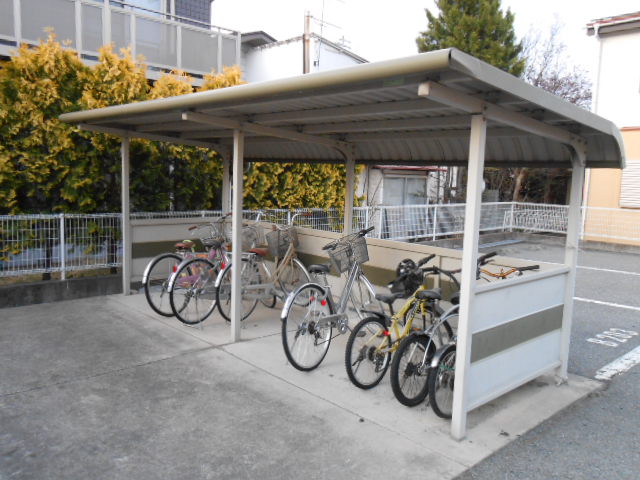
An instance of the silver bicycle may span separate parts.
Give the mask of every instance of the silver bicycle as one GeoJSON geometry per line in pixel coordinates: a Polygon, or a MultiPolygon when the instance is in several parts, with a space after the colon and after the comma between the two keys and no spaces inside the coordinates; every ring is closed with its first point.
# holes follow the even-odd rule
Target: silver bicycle
{"type": "Polygon", "coordinates": [[[308,267],[309,273],[322,283],[308,283],[301,286],[288,296],[281,314],[282,327],[281,332],[284,351],[289,362],[298,370],[309,371],[318,367],[325,357],[331,343],[334,326],[341,335],[349,330],[349,306],[360,321],[369,312],[381,312],[383,308],[380,302],[376,300],[374,288],[361,269],[361,265],[369,260],[365,236],[373,227],[354,233],[343,237],[324,246],[323,250],[328,251],[333,266],[340,274],[348,272],[344,288],[338,300],[334,300],[326,275],[331,268],[327,265],[312,265],[308,267]]]}

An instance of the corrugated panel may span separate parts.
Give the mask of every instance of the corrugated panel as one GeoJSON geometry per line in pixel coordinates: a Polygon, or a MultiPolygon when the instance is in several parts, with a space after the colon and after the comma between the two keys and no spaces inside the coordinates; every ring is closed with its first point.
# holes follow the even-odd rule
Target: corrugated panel
{"type": "Polygon", "coordinates": [[[622,178],[620,192],[620,206],[625,207],[640,208],[640,161],[636,160],[637,161],[629,161],[626,168],[622,171],[622,178]]]}

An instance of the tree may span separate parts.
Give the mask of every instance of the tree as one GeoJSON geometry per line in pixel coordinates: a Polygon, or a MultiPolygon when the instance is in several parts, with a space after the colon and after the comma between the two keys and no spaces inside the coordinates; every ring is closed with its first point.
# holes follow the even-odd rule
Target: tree
{"type": "Polygon", "coordinates": [[[58,115],[70,111],[79,110],[87,69],[73,52],[62,47],[51,33],[35,50],[23,45],[19,48],[18,55],[3,64],[0,70],[0,170],[0,213],[10,213],[51,211],[52,205],[55,211],[77,210],[80,205],[77,198],[63,187],[70,181],[76,158],[74,147],[81,139],[79,132],[58,121],[58,115]]]}
{"type": "MultiPolygon", "coordinates": [[[[571,64],[567,57],[566,48],[559,37],[563,24],[557,19],[545,35],[538,30],[530,30],[523,41],[523,55],[526,59],[526,65],[522,78],[533,85],[586,109],[590,108],[592,96],[591,85],[588,74],[585,70],[571,64]]],[[[561,168],[531,170],[526,168],[518,168],[513,171],[514,182],[512,200],[517,201],[530,201],[546,203],[565,203],[570,175],[570,170],[561,168]]]]}
{"type": "Polygon", "coordinates": [[[436,5],[439,11],[437,15],[426,9],[428,29],[420,34],[416,40],[419,52],[424,52],[454,47],[489,63],[518,77],[524,69],[525,63],[521,56],[522,50],[522,44],[516,41],[515,31],[513,26],[514,14],[508,9],[504,14],[500,8],[500,0],[436,0],[436,5]]]}

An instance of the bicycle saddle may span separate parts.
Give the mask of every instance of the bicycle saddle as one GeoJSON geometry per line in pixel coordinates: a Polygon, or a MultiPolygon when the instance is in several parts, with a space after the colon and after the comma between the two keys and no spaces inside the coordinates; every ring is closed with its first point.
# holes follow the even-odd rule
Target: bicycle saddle
{"type": "Polygon", "coordinates": [[[190,240],[184,240],[181,242],[179,242],[174,245],[174,248],[179,249],[191,250],[194,246],[194,242],[190,240]]]}
{"type": "Polygon", "coordinates": [[[325,274],[329,273],[330,269],[330,266],[325,264],[312,264],[314,265],[310,265],[307,269],[309,273],[314,274],[325,274]]]}
{"type": "Polygon", "coordinates": [[[249,250],[249,253],[253,253],[258,255],[262,257],[266,257],[268,253],[267,250],[268,249],[260,248],[253,248],[249,250]]]}
{"type": "Polygon", "coordinates": [[[439,288],[433,288],[435,289],[427,290],[423,290],[416,292],[415,297],[421,300],[441,300],[441,289],[439,288]]]}
{"type": "Polygon", "coordinates": [[[394,292],[396,293],[388,294],[381,294],[379,293],[375,294],[375,299],[390,305],[394,303],[395,300],[403,297],[403,293],[401,292],[394,292]]]}

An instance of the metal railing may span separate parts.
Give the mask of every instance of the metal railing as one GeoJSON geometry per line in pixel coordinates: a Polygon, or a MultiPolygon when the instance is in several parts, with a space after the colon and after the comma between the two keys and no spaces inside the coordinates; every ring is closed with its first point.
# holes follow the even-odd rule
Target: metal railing
{"type": "MultiPolygon", "coordinates": [[[[120,266],[122,253],[120,226],[120,214],[84,215],[61,214],[57,215],[30,215],[0,216],[0,277],[49,272],[61,272],[62,276],[68,271],[120,266]]],[[[403,241],[429,241],[464,234],[464,204],[429,205],[362,207],[354,207],[354,229],[375,226],[369,237],[403,241]]],[[[568,206],[510,202],[497,203],[484,203],[481,212],[480,232],[498,232],[515,231],[541,233],[566,233],[568,206]]],[[[586,240],[640,244],[640,210],[583,207],[582,238],[586,240]]],[[[267,209],[265,220],[287,225],[296,212],[307,212],[311,215],[297,217],[296,224],[326,231],[342,232],[343,216],[339,209],[267,209]]],[[[218,209],[180,212],[147,212],[130,214],[132,220],[203,218],[216,217],[222,213],[218,209]]],[[[247,219],[255,219],[257,211],[245,210],[243,216],[247,219]]]]}
{"type": "Polygon", "coordinates": [[[134,57],[142,53],[149,68],[147,74],[151,77],[157,76],[158,71],[166,71],[177,68],[196,76],[194,83],[200,84],[199,78],[213,69],[220,72],[224,66],[240,64],[241,46],[240,32],[209,25],[190,19],[163,12],[157,12],[129,4],[125,1],[93,0],[0,0],[0,54],[9,55],[20,43],[37,44],[40,39],[46,37],[45,28],[53,28],[60,42],[69,41],[69,45],[80,53],[81,57],[89,61],[96,60],[100,46],[113,43],[117,49],[131,46],[134,57]]]}

